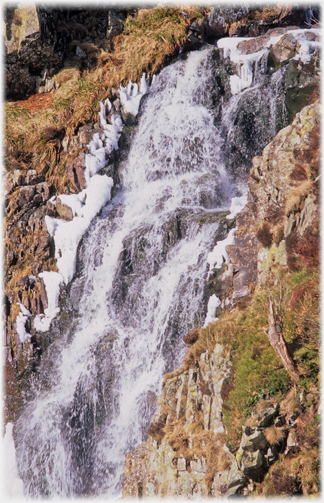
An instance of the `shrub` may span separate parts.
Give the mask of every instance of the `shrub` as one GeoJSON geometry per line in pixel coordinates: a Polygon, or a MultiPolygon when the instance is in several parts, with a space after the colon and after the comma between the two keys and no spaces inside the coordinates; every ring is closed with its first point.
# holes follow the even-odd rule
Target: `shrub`
{"type": "Polygon", "coordinates": [[[287,495],[296,493],[300,493],[300,484],[298,480],[295,476],[287,474],[278,469],[273,470],[271,477],[273,486],[275,488],[276,494],[285,494],[287,495]]]}
{"type": "Polygon", "coordinates": [[[270,225],[266,222],[263,223],[263,224],[258,230],[256,234],[257,238],[262,245],[264,247],[269,249],[272,244],[273,240],[273,236],[272,234],[270,225]]]}
{"type": "Polygon", "coordinates": [[[197,326],[188,332],[183,338],[184,342],[187,344],[191,345],[195,343],[198,339],[200,334],[200,326],[197,326]]]}
{"type": "Polygon", "coordinates": [[[152,421],[151,422],[149,426],[148,433],[153,439],[158,441],[159,442],[165,435],[164,426],[165,428],[165,422],[166,421],[161,418],[156,422],[152,421]]]}
{"type": "Polygon", "coordinates": [[[290,174],[290,178],[295,181],[301,181],[306,180],[308,179],[306,170],[301,164],[297,163],[294,167],[291,173],[290,174]]]}

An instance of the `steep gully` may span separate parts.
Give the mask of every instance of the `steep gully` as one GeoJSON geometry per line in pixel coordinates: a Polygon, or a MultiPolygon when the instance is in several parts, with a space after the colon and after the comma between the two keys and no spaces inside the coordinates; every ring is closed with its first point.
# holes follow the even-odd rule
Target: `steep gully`
{"type": "Polygon", "coordinates": [[[231,92],[228,76],[229,60],[225,66],[218,49],[207,48],[169,66],[157,77],[142,105],[141,113],[128,156],[122,167],[122,188],[91,224],[79,248],[76,274],[69,287],[73,324],[65,339],[50,348],[43,364],[35,400],[28,404],[15,425],[14,432],[19,477],[23,480],[25,494],[32,497],[53,496],[65,497],[83,495],[116,497],[120,492],[125,454],[146,438],[149,420],[155,409],[163,374],[179,364],[185,352],[182,336],[196,324],[203,324],[208,300],[204,289],[207,275],[207,256],[217,241],[224,239],[233,221],[226,219],[232,198],[244,194],[246,175],[253,155],[259,154],[275,132],[276,115],[274,103],[280,103],[283,97],[277,94],[278,74],[272,77],[265,75],[266,51],[254,65],[249,57],[245,63],[241,89],[236,82],[231,92]],[[239,116],[249,113],[250,131],[266,117],[270,127],[260,129],[259,136],[249,137],[249,127],[243,121],[243,131],[238,130],[239,116]],[[243,110],[249,96],[253,101],[253,113],[243,110]],[[240,133],[242,138],[240,151],[234,146],[240,133]]]}

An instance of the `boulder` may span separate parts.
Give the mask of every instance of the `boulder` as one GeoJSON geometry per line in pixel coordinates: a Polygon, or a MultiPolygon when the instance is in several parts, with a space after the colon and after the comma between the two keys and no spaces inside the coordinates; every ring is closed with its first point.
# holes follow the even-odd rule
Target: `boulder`
{"type": "Polygon", "coordinates": [[[250,478],[253,480],[256,480],[264,474],[263,463],[264,463],[264,459],[263,455],[260,450],[255,451],[245,451],[243,455],[241,465],[241,469],[245,477],[250,478]]]}
{"type": "Polygon", "coordinates": [[[280,67],[285,65],[295,56],[299,49],[300,45],[292,34],[286,33],[277,43],[272,46],[269,52],[268,59],[268,66],[272,67],[276,70],[280,67]]]}
{"type": "Polygon", "coordinates": [[[267,441],[263,433],[263,431],[257,428],[248,435],[244,431],[241,442],[241,447],[243,451],[247,451],[252,452],[258,450],[262,450],[266,449],[267,445],[267,441]]]}

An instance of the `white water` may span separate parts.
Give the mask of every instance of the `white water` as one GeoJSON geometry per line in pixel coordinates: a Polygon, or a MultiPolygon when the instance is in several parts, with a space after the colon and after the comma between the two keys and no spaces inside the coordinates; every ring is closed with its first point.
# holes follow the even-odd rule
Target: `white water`
{"type": "Polygon", "coordinates": [[[19,475],[23,479],[26,496],[78,496],[117,497],[120,492],[125,454],[146,438],[148,423],[155,407],[154,399],[159,392],[163,373],[180,364],[185,351],[182,336],[198,322],[203,324],[207,300],[203,298],[207,267],[207,257],[219,239],[217,211],[228,209],[234,192],[222,161],[223,139],[215,124],[212,113],[204,103],[204,90],[210,76],[209,51],[191,53],[186,61],[178,62],[162,71],[151,88],[129,154],[122,171],[123,189],[93,222],[80,248],[77,276],[72,283],[70,291],[74,312],[74,328],[65,341],[56,341],[55,362],[50,370],[51,349],[43,364],[45,378],[37,399],[27,407],[15,426],[15,437],[19,475]]]}

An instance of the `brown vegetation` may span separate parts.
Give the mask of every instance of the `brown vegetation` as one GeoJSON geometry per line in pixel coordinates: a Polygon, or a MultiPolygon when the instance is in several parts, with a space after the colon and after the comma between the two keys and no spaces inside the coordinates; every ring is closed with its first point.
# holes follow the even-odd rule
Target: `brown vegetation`
{"type": "Polygon", "coordinates": [[[286,429],[273,426],[270,426],[264,430],[264,434],[266,438],[270,445],[274,445],[279,444],[283,441],[286,435],[286,429]]]}
{"type": "Polygon", "coordinates": [[[266,248],[270,248],[272,244],[273,240],[273,236],[272,234],[270,225],[266,222],[264,222],[260,228],[258,230],[256,234],[257,238],[262,245],[262,246],[266,248]]]}
{"type": "Polygon", "coordinates": [[[191,345],[195,343],[198,339],[200,334],[200,326],[197,326],[188,332],[183,338],[184,342],[189,345],[191,345]]]}

